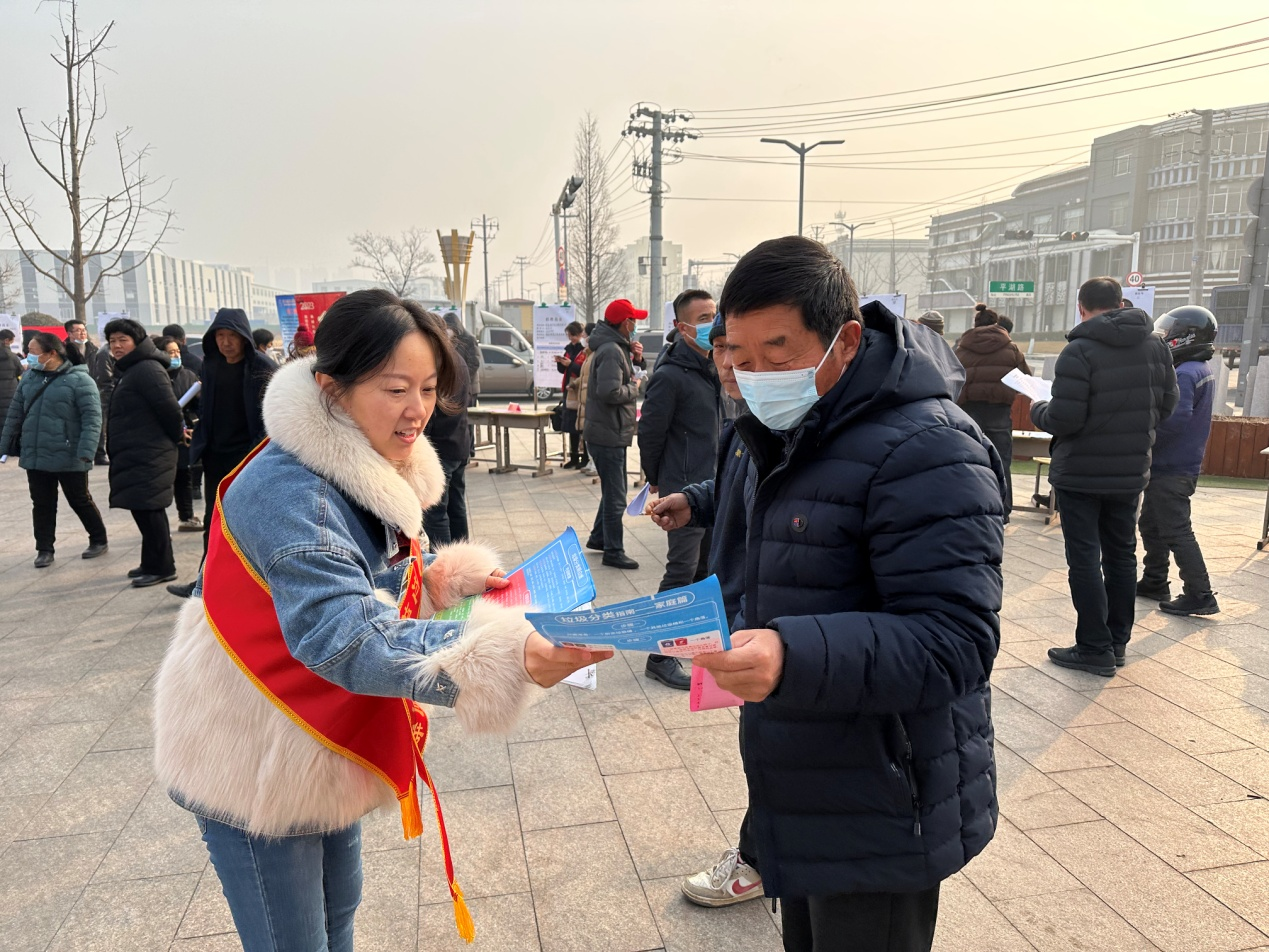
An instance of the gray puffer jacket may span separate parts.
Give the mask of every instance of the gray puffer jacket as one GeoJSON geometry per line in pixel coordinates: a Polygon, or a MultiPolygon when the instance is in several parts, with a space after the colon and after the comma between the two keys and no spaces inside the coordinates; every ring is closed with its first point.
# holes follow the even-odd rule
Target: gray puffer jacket
{"type": "Polygon", "coordinates": [[[9,454],[20,429],[21,437],[21,469],[55,472],[88,472],[97,450],[102,421],[100,395],[85,365],[74,365],[67,361],[53,371],[30,369],[24,373],[8,410],[0,437],[0,455],[9,454]],[[35,399],[47,387],[47,392],[35,399]]]}
{"type": "Polygon", "coordinates": [[[639,383],[635,380],[629,341],[607,322],[600,322],[590,335],[588,344],[590,351],[587,360],[590,364],[584,427],[584,438],[589,444],[611,447],[628,447],[632,442],[635,430],[636,402],[639,392],[639,383]]]}

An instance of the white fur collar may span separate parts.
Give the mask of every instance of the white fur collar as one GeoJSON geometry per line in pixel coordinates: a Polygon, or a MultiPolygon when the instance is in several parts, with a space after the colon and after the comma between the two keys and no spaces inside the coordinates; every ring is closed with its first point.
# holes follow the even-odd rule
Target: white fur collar
{"type": "Polygon", "coordinates": [[[327,402],[312,374],[314,357],[289,362],[274,374],[267,387],[263,404],[263,417],[268,437],[309,469],[335,485],[346,497],[414,540],[421,536],[423,511],[440,500],[446,479],[434,449],[426,438],[417,439],[407,464],[399,470],[374,450],[365,436],[337,404],[327,402]]]}

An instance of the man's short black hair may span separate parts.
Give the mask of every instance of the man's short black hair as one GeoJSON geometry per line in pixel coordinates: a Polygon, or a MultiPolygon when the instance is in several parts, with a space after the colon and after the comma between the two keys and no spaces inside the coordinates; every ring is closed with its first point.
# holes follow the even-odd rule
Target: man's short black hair
{"type": "Polygon", "coordinates": [[[179,343],[184,343],[186,339],[186,335],[184,329],[181,325],[173,324],[169,324],[163,328],[163,336],[171,337],[179,343]]]}
{"type": "Polygon", "coordinates": [[[719,307],[732,320],[754,311],[774,306],[785,306],[797,308],[807,329],[814,331],[827,348],[844,323],[860,320],[858,294],[851,278],[844,266],[823,244],[804,237],[791,236],[762,242],[741,258],[725,283],[719,307]]]}
{"type": "Polygon", "coordinates": [[[587,336],[593,333],[597,323],[592,321],[585,324],[585,332],[587,336]]]}
{"type": "Polygon", "coordinates": [[[1078,293],[1078,303],[1087,313],[1098,313],[1123,307],[1123,294],[1121,284],[1113,277],[1098,277],[1089,279],[1082,284],[1078,293]]]}
{"type": "Polygon", "coordinates": [[[683,309],[689,304],[694,301],[701,300],[707,300],[712,301],[713,297],[709,292],[702,289],[688,289],[679,294],[674,300],[673,307],[676,321],[681,319],[683,309]]]}
{"type": "Polygon", "coordinates": [[[69,333],[76,326],[86,326],[83,321],[76,319],[71,319],[64,322],[64,329],[69,333]]]}
{"type": "Polygon", "coordinates": [[[267,347],[271,344],[274,339],[273,333],[265,328],[257,328],[252,331],[252,338],[256,348],[267,347]]]}

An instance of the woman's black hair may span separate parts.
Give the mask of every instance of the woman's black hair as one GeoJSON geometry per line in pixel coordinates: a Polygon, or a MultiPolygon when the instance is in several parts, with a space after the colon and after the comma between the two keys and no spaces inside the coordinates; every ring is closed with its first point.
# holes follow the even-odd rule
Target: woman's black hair
{"type": "Polygon", "coordinates": [[[107,323],[103,330],[104,343],[108,346],[110,336],[117,334],[123,334],[131,338],[137,346],[148,336],[144,327],[136,321],[126,318],[117,318],[107,323]]]}
{"type": "Polygon", "coordinates": [[[997,324],[999,320],[999,316],[997,312],[986,305],[982,303],[978,303],[975,307],[974,327],[990,326],[997,324]]]}
{"type": "Polygon", "coordinates": [[[57,336],[50,332],[41,332],[33,335],[27,345],[29,354],[30,343],[34,342],[39,344],[43,352],[56,354],[60,359],[73,365],[80,365],[86,362],[84,355],[75,347],[66,347],[63,341],[57,336]]]}
{"type": "Polygon", "coordinates": [[[155,335],[152,339],[157,349],[161,352],[165,352],[168,345],[175,343],[179,347],[179,341],[174,337],[167,335],[155,335]]]}
{"type": "Polygon", "coordinates": [[[453,400],[457,387],[456,354],[447,336],[444,324],[415,301],[401,299],[385,289],[367,289],[348,294],[335,301],[323,316],[315,335],[316,357],[312,372],[327,374],[334,382],[338,393],[345,392],[358,383],[381,372],[402,339],[410,332],[421,332],[431,347],[437,367],[437,408],[448,413],[456,412],[457,406],[453,400]]]}

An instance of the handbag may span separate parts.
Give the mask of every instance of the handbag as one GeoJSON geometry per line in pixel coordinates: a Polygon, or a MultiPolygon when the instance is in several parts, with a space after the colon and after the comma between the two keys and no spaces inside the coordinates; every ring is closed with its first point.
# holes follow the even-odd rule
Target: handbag
{"type": "Polygon", "coordinates": [[[24,409],[23,415],[17,427],[11,442],[11,447],[8,455],[19,459],[21,455],[21,433],[26,420],[34,406],[39,399],[49,388],[55,378],[49,378],[44,385],[24,409]]]}
{"type": "Polygon", "coordinates": [[[552,409],[550,418],[553,431],[558,432],[564,432],[565,428],[564,424],[565,406],[564,400],[563,399],[552,409]]]}

